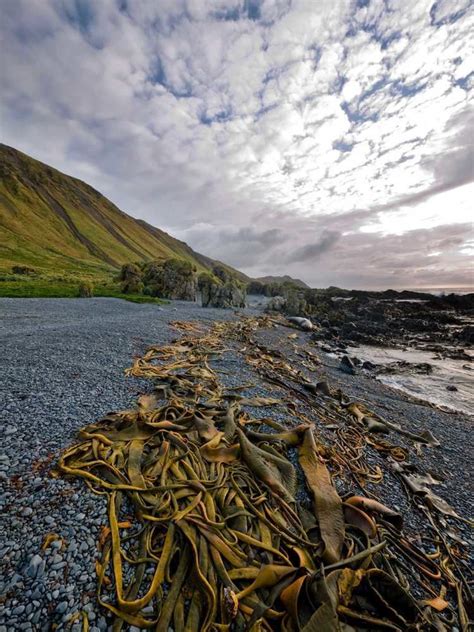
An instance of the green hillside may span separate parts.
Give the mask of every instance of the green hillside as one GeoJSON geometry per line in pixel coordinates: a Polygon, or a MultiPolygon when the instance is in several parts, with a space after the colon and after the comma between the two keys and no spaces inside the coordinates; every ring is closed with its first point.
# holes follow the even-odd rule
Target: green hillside
{"type": "Polygon", "coordinates": [[[279,284],[283,284],[285,283],[293,285],[303,289],[309,289],[309,286],[301,280],[293,278],[287,275],[282,276],[269,276],[259,277],[255,280],[262,283],[267,284],[275,283],[279,284]]]}
{"type": "MultiPolygon", "coordinates": [[[[122,211],[92,187],[77,179],[66,175],[10,147],[0,144],[0,273],[9,272],[14,265],[29,266],[44,275],[72,274],[101,279],[109,277],[124,263],[178,257],[193,262],[199,271],[209,270],[214,261],[194,251],[186,244],[141,220],[137,220],[122,211]]],[[[241,273],[229,268],[243,281],[246,277],[241,273]]]]}

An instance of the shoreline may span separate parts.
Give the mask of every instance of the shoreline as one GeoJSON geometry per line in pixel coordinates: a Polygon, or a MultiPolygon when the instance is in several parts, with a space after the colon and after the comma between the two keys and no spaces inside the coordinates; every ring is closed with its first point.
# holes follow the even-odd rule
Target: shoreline
{"type": "Polygon", "coordinates": [[[365,361],[376,366],[370,370],[358,369],[389,387],[402,392],[418,401],[452,413],[458,412],[472,417],[474,413],[474,376],[471,366],[465,362],[448,358],[441,358],[433,353],[419,349],[388,347],[361,346],[348,347],[349,356],[353,361],[356,357],[364,366],[365,361]]]}

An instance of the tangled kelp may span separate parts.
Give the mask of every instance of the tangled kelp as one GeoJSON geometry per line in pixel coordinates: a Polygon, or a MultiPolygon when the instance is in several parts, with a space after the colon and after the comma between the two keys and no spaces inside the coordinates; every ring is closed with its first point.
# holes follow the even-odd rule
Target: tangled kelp
{"type": "MultiPolygon", "coordinates": [[[[248,630],[317,631],[449,629],[455,618],[446,596],[447,587],[457,592],[461,626],[468,626],[462,599],[466,589],[448,552],[426,553],[403,536],[401,515],[373,499],[358,495],[341,500],[332,483],[328,463],[336,471],[348,470],[357,481],[379,481],[382,473],[365,462],[364,451],[369,436],[364,420],[327,386],[323,398],[309,394],[303,373],[286,363],[282,357],[256,345],[251,333],[268,320],[247,319],[237,323],[217,323],[209,333],[198,335],[197,329],[178,322],[175,326],[189,335],[171,345],[154,348],[136,361],[129,373],[154,380],[153,392],[140,398],[137,409],[112,414],[80,431],[80,442],[65,451],[59,462],[59,472],[82,477],[94,492],[107,495],[109,523],[100,537],[101,557],[97,564],[100,603],[115,615],[114,630],[120,630],[124,622],[158,630],[248,630]],[[286,407],[300,418],[301,424],[284,426],[272,420],[257,420],[241,407],[278,405],[278,399],[242,397],[243,387],[224,389],[210,359],[226,351],[229,339],[246,345],[241,350],[252,367],[293,396],[286,407]],[[329,448],[320,442],[312,419],[298,412],[297,401],[303,401],[330,423],[348,422],[336,430],[337,444],[329,448]],[[296,501],[297,477],[295,451],[313,501],[312,512],[296,501]],[[411,593],[408,578],[414,570],[432,598],[420,603],[411,593]],[[442,579],[442,589],[429,585],[442,579]]],[[[377,436],[369,445],[399,457],[393,463],[405,462],[406,453],[377,436]]],[[[307,362],[316,361],[309,355],[304,355],[307,362]]]]}

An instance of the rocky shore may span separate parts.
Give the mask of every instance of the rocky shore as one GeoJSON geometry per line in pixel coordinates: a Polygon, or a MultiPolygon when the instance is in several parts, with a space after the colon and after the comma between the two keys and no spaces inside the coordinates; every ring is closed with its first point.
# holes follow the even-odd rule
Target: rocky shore
{"type": "MultiPolygon", "coordinates": [[[[0,341],[3,351],[0,386],[0,408],[2,443],[0,458],[1,499],[0,580],[0,632],[19,630],[71,630],[78,632],[82,627],[80,612],[87,612],[91,632],[109,630],[109,621],[96,602],[95,560],[97,556],[97,540],[105,521],[106,508],[102,497],[94,495],[80,482],[51,477],[51,468],[62,450],[72,443],[79,428],[111,411],[130,407],[146,386],[140,379],[123,377],[123,371],[152,344],[162,344],[177,338],[177,331],[168,325],[174,321],[197,321],[206,323],[237,318],[232,310],[205,309],[189,303],[173,302],[169,306],[139,305],[113,299],[0,299],[0,341]]],[[[340,359],[332,354],[335,345],[345,349],[340,340],[330,342],[326,353],[321,347],[325,324],[317,335],[280,326],[259,332],[259,340],[270,348],[277,348],[289,364],[300,368],[314,381],[325,380],[349,396],[365,403],[379,415],[415,433],[428,428],[441,444],[438,448],[425,448],[414,461],[442,478],[438,491],[461,516],[469,516],[472,463],[465,441],[472,429],[472,419],[465,414],[443,412],[390,388],[362,372],[341,372],[340,359]],[[318,357],[317,368],[306,369],[298,351],[303,347],[318,357]]],[[[379,455],[374,453],[368,457],[371,463],[384,469],[384,482],[376,487],[382,500],[403,514],[408,532],[414,535],[427,526],[379,455]]],[[[253,395],[271,396],[276,389],[252,373],[237,348],[219,358],[218,368],[224,382],[233,387],[246,381],[256,383],[253,395]]],[[[466,551],[472,544],[471,533],[465,524],[445,519],[466,551]]],[[[333,440],[333,430],[321,419],[314,418],[315,429],[329,442],[333,440]]],[[[341,494],[361,491],[341,481],[335,481],[341,494]]],[[[268,415],[281,422],[286,419],[282,411],[270,409],[268,415]]],[[[402,448],[409,439],[396,437],[402,448]]]]}
{"type": "Polygon", "coordinates": [[[315,305],[308,304],[307,311],[318,325],[318,329],[314,334],[314,339],[323,340],[331,346],[343,346],[349,344],[362,344],[378,346],[406,347],[429,350],[447,357],[469,361],[469,357],[465,350],[474,348],[474,294],[441,296],[407,292],[349,292],[341,291],[341,295],[321,291],[321,295],[314,297],[315,305]]]}
{"type": "Polygon", "coordinates": [[[339,369],[350,375],[365,374],[447,409],[460,410],[472,413],[474,396],[474,295],[452,295],[440,297],[409,292],[395,293],[352,292],[342,296],[326,296],[315,306],[311,317],[314,324],[312,339],[322,351],[335,355],[340,360],[339,369]]]}

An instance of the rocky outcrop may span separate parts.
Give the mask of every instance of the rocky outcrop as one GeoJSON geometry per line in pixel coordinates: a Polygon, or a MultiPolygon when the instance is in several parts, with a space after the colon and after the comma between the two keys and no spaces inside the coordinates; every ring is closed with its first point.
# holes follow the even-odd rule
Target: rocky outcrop
{"type": "Polygon", "coordinates": [[[462,330],[457,333],[456,337],[463,342],[469,343],[470,344],[474,344],[474,326],[472,325],[466,325],[462,330]]]}
{"type": "Polygon", "coordinates": [[[273,296],[268,302],[266,306],[266,311],[283,311],[286,304],[286,299],[282,296],[273,296]]]}
{"type": "Polygon", "coordinates": [[[290,290],[285,293],[285,297],[286,301],[284,310],[287,315],[292,316],[299,316],[307,313],[307,303],[303,293],[299,291],[294,290],[290,290]]]}
{"type": "Polygon", "coordinates": [[[122,282],[121,287],[121,291],[126,294],[139,294],[143,291],[144,287],[142,280],[142,269],[136,264],[133,263],[123,264],[119,278],[122,282]]]}
{"type": "Polygon", "coordinates": [[[199,277],[199,289],[201,293],[201,301],[203,307],[227,308],[242,308],[246,306],[246,294],[245,289],[237,280],[227,277],[224,281],[218,276],[205,273],[199,277]]]}
{"type": "Polygon", "coordinates": [[[266,307],[266,311],[275,311],[282,312],[290,316],[298,316],[307,312],[307,303],[303,293],[297,290],[288,290],[282,295],[278,295],[271,298],[268,302],[266,307]]]}
{"type": "Polygon", "coordinates": [[[146,265],[143,272],[143,278],[146,293],[150,295],[173,300],[196,301],[197,295],[197,278],[196,269],[190,262],[177,259],[169,259],[163,262],[152,262],[146,265]]]}
{"type": "Polygon", "coordinates": [[[91,282],[89,281],[82,281],[79,285],[78,292],[78,296],[82,298],[91,298],[93,295],[93,287],[91,282]]]}

